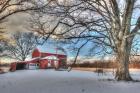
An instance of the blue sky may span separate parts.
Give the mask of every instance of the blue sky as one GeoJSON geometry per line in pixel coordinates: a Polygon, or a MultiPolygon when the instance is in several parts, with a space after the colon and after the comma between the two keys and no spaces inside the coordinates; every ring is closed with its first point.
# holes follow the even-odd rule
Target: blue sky
{"type": "MultiPolygon", "coordinates": [[[[64,52],[60,50],[57,51],[58,54],[65,54],[69,57],[75,57],[76,55],[76,50],[72,50],[71,48],[73,48],[69,45],[62,44],[62,45],[55,42],[56,41],[51,42],[53,41],[49,42],[51,41],[49,40],[42,45],[38,45],[37,47],[41,52],[56,53],[56,48],[58,47],[56,46],[61,47],[67,52],[64,52]]],[[[94,47],[93,51],[91,51],[90,50],[90,48],[94,46],[94,44],[90,42],[86,44],[80,51],[79,56],[83,58],[88,56],[89,57],[97,57],[105,55],[102,53],[102,55],[98,54],[94,55],[96,54],[92,54],[94,53],[96,52],[96,53],[101,51],[101,48],[98,46],[94,47]],[[89,51],[92,53],[90,54],[89,55],[89,51]]],[[[78,43],[71,46],[78,47],[82,45],[80,44],[82,44],[86,41],[84,40],[83,40],[78,43]]]]}

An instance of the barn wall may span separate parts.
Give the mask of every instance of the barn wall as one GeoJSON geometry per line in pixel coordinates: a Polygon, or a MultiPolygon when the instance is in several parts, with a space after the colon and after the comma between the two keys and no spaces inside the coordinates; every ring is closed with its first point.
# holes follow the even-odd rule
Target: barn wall
{"type": "Polygon", "coordinates": [[[11,63],[10,67],[10,71],[13,71],[11,72],[16,71],[16,62],[12,63],[11,63]]]}
{"type": "Polygon", "coordinates": [[[40,60],[39,68],[42,69],[46,69],[48,66],[48,60],[40,60]]]}
{"type": "Polygon", "coordinates": [[[32,58],[40,57],[41,55],[40,51],[38,49],[34,49],[36,50],[33,50],[32,54],[32,58]]]}

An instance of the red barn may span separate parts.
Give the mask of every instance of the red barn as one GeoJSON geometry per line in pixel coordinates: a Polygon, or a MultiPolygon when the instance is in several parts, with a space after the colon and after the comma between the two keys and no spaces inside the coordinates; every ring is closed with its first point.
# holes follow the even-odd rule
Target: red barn
{"type": "Polygon", "coordinates": [[[67,56],[68,55],[62,54],[49,53],[38,51],[40,50],[36,48],[36,49],[33,50],[32,54],[32,58],[40,57],[40,68],[54,67],[58,66],[56,67],[60,66],[58,67],[66,66],[67,56]]]}
{"type": "Polygon", "coordinates": [[[18,70],[23,69],[41,69],[54,68],[58,69],[60,67],[64,67],[66,66],[67,56],[68,55],[61,54],[49,53],[38,51],[40,50],[36,48],[36,49],[33,50],[32,55],[32,59],[27,61],[17,62],[12,63],[11,66],[11,71],[15,71],[16,68],[18,70]]]}

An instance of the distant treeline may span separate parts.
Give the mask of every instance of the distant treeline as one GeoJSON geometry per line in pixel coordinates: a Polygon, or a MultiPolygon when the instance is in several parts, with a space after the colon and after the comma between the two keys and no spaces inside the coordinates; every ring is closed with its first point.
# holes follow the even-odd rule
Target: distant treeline
{"type": "Polygon", "coordinates": [[[11,65],[8,63],[0,63],[0,67],[6,67],[11,65]]]}
{"type": "MultiPolygon", "coordinates": [[[[86,61],[86,62],[81,63],[77,63],[72,65],[69,64],[69,66],[76,67],[81,67],[94,68],[116,68],[117,66],[117,62],[107,61],[101,62],[103,61],[96,61],[91,63],[91,62],[86,61]]],[[[132,61],[134,62],[130,62],[129,67],[132,68],[140,68],[140,62],[136,61],[132,61]]]]}
{"type": "Polygon", "coordinates": [[[95,62],[93,63],[89,62],[86,62],[82,63],[77,63],[72,65],[72,67],[82,67],[95,68],[113,68],[117,67],[117,64],[114,62],[103,62],[105,63],[101,62],[95,62]]]}

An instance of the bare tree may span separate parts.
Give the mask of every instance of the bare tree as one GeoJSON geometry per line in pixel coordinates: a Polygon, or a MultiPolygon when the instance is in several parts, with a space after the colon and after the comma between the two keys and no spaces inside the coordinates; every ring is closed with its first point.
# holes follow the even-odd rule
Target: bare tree
{"type": "MultiPolygon", "coordinates": [[[[51,0],[0,0],[0,24],[5,23],[3,22],[7,22],[6,18],[14,14],[22,12],[24,13],[25,12],[29,11],[33,10],[31,11],[36,11],[42,8],[51,2],[51,0]]],[[[6,28],[1,26],[0,27],[0,36],[3,36],[3,31],[4,33],[3,29],[1,32],[1,29],[6,28]]],[[[0,38],[0,40],[3,39],[5,38],[0,38]]]]}
{"type": "Polygon", "coordinates": [[[28,57],[29,57],[29,56],[34,48],[36,47],[35,37],[33,33],[29,33],[25,32],[24,33],[22,32],[18,32],[14,34],[12,38],[13,39],[13,43],[9,44],[8,43],[7,50],[9,54],[8,56],[9,56],[16,59],[23,61],[28,57]]]}
{"type": "Polygon", "coordinates": [[[0,44],[0,57],[7,55],[6,54],[5,49],[6,51],[6,47],[4,46],[6,46],[8,41],[2,41],[1,39],[0,44]]]}
{"type": "Polygon", "coordinates": [[[41,12],[45,13],[52,16],[52,15],[57,17],[58,19],[61,18],[59,22],[59,27],[68,28],[61,31],[55,31],[49,32],[49,34],[53,34],[62,39],[70,40],[74,39],[89,40],[92,42],[102,46],[103,50],[105,51],[109,49],[114,53],[115,53],[117,62],[118,62],[118,66],[115,78],[118,80],[132,80],[132,79],[129,73],[129,58],[131,54],[132,46],[134,39],[137,34],[139,34],[140,24],[140,18],[138,13],[135,12],[139,11],[140,3],[138,0],[75,0],[53,0],[53,3],[48,6],[43,10],[41,12]]]}
{"type": "Polygon", "coordinates": [[[29,30],[34,32],[38,37],[39,38],[36,38],[37,43],[40,44],[44,44],[51,36],[52,38],[56,35],[53,35],[54,32],[58,32],[57,31],[60,24],[59,23],[60,18],[59,20],[57,17],[53,16],[48,16],[45,14],[39,11],[35,11],[37,12],[30,12],[31,17],[30,18],[28,21],[30,24],[29,30]]]}

